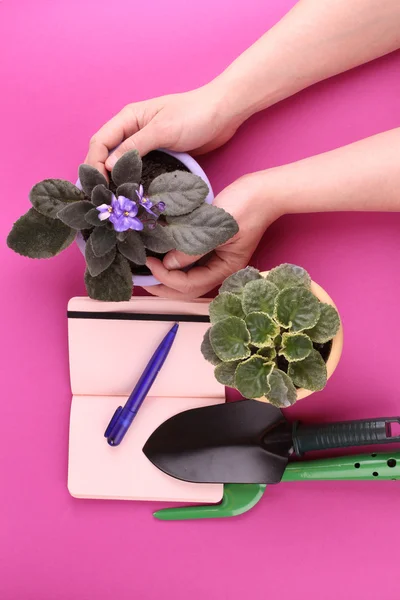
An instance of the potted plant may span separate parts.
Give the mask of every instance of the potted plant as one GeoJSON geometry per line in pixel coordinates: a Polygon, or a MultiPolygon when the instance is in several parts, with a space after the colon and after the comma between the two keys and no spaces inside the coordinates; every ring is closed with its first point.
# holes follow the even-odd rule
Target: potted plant
{"type": "MultiPolygon", "coordinates": [[[[114,166],[109,183],[98,170],[88,165],[80,165],[77,185],[58,179],[47,179],[35,185],[30,192],[31,209],[15,223],[7,239],[8,246],[17,253],[32,258],[48,258],[58,255],[76,239],[86,259],[85,283],[90,298],[106,301],[125,301],[131,299],[132,283],[140,275],[140,283],[148,286],[157,282],[152,278],[142,280],[147,275],[145,265],[147,255],[162,257],[169,250],[176,249],[190,255],[206,254],[238,233],[238,226],[234,218],[222,209],[212,205],[212,192],[202,177],[191,172],[179,156],[185,160],[186,155],[176,155],[162,151],[153,152],[142,159],[134,150],[123,155],[114,166]]],[[[195,161],[187,156],[189,165],[196,165],[195,161]]]]}
{"type": "Polygon", "coordinates": [[[325,291],[313,281],[303,268],[288,264],[283,264],[263,274],[249,266],[228,277],[221,286],[218,296],[210,303],[209,312],[212,325],[205,334],[201,349],[204,357],[215,366],[215,377],[220,383],[237,389],[244,397],[268,402],[279,407],[287,407],[314,392],[322,390],[339,362],[343,343],[343,334],[339,315],[331,299],[325,291]]]}

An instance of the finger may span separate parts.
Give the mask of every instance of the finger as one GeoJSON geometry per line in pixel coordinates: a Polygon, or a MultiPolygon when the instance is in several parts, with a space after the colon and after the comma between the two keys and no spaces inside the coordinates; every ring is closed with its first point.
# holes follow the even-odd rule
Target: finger
{"type": "Polygon", "coordinates": [[[182,293],[172,289],[161,284],[149,287],[144,287],[142,288],[152,295],[173,300],[177,300],[186,301],[188,298],[182,293]]]}
{"type": "Polygon", "coordinates": [[[186,273],[179,270],[168,270],[160,260],[153,258],[149,258],[146,263],[154,275],[160,282],[166,286],[184,294],[186,298],[196,298],[208,292],[221,283],[231,272],[229,264],[215,253],[204,266],[198,266],[191,269],[186,273]]]}
{"type": "Polygon", "coordinates": [[[203,255],[190,256],[179,251],[174,250],[167,253],[163,260],[164,266],[169,270],[177,269],[181,269],[194,263],[198,261],[203,255]]]}
{"type": "Polygon", "coordinates": [[[150,123],[123,141],[109,157],[106,161],[106,166],[108,170],[111,170],[120,157],[127,152],[134,149],[138,151],[141,157],[147,154],[151,151],[168,145],[168,141],[160,128],[155,123],[150,123]]]}
{"type": "Polygon", "coordinates": [[[91,139],[88,153],[85,162],[100,170],[104,174],[106,174],[105,164],[111,150],[117,146],[126,138],[130,136],[137,130],[138,126],[136,119],[127,117],[127,112],[124,108],[123,110],[106,123],[91,139]]]}

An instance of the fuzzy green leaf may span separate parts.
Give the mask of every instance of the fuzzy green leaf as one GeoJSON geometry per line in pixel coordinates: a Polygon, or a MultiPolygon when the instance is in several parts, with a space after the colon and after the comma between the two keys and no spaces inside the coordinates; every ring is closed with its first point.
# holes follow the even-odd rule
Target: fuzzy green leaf
{"type": "Polygon", "coordinates": [[[104,176],[95,168],[91,166],[86,164],[79,165],[79,171],[78,171],[80,183],[85,194],[90,198],[93,191],[96,186],[101,185],[107,187],[108,183],[104,176]]]}
{"type": "Polygon", "coordinates": [[[167,226],[164,227],[158,224],[157,224],[154,230],[147,230],[140,232],[140,235],[145,247],[154,252],[162,254],[167,252],[175,248],[175,243],[169,231],[169,227],[167,226]]]}
{"type": "Polygon", "coordinates": [[[123,196],[131,200],[136,202],[138,199],[136,192],[137,191],[139,187],[138,183],[124,183],[119,186],[118,187],[116,191],[117,192],[117,196],[123,196]]]}
{"type": "Polygon", "coordinates": [[[239,364],[236,369],[235,376],[235,388],[246,398],[253,399],[260,398],[266,394],[269,388],[267,379],[273,368],[273,364],[265,362],[264,358],[257,356],[252,356],[247,360],[239,364]]]}
{"type": "Polygon", "coordinates": [[[86,288],[89,296],[93,299],[109,302],[117,302],[130,300],[132,293],[132,273],[128,261],[121,255],[117,253],[113,263],[104,271],[96,277],[92,277],[86,269],[85,279],[86,288]]]}
{"type": "Polygon", "coordinates": [[[149,187],[149,196],[154,204],[162,200],[165,204],[165,209],[164,214],[167,216],[179,216],[186,215],[192,212],[203,203],[209,192],[208,186],[200,177],[188,172],[182,171],[176,171],[168,173],[164,173],[153,180],[149,187]]]}
{"type": "Polygon", "coordinates": [[[95,228],[90,237],[90,241],[94,253],[97,257],[101,257],[110,252],[115,245],[117,241],[116,236],[116,232],[112,229],[103,227],[101,228],[95,228]]]}
{"type": "Polygon", "coordinates": [[[235,387],[235,372],[237,367],[240,363],[240,361],[236,361],[232,362],[226,363],[221,363],[215,367],[214,372],[215,377],[220,384],[230,387],[235,387]]]}
{"type": "Polygon", "coordinates": [[[243,290],[243,299],[242,297],[243,308],[246,314],[253,312],[262,312],[267,314],[272,318],[274,314],[275,300],[279,292],[278,288],[272,283],[263,278],[250,281],[246,284],[243,290]]]}
{"type": "Polygon", "coordinates": [[[35,185],[30,192],[29,198],[34,208],[43,215],[54,219],[57,218],[58,212],[68,204],[83,200],[84,196],[83,192],[70,182],[68,181],[56,179],[47,179],[35,185]]]}
{"type": "Polygon", "coordinates": [[[86,226],[88,229],[88,224],[92,227],[104,226],[107,224],[107,220],[100,221],[99,216],[99,211],[95,208],[91,208],[85,215],[85,220],[87,224],[86,226]]]}
{"type": "Polygon", "coordinates": [[[266,279],[276,285],[281,290],[291,287],[301,286],[309,289],[311,285],[311,280],[309,274],[301,267],[294,265],[285,263],[271,270],[267,275],[266,279]]]}
{"type": "Polygon", "coordinates": [[[280,329],[278,325],[266,314],[261,312],[254,312],[246,315],[245,321],[250,334],[252,344],[257,347],[269,346],[273,346],[273,338],[279,333],[280,329]]]}
{"type": "Polygon", "coordinates": [[[253,267],[249,266],[245,268],[240,270],[226,278],[219,289],[219,293],[224,292],[230,292],[240,296],[242,296],[244,288],[249,282],[263,279],[259,271],[253,267]]]}
{"type": "Polygon", "coordinates": [[[107,269],[113,262],[115,258],[116,254],[116,247],[114,247],[107,253],[101,257],[97,257],[94,253],[92,248],[92,244],[88,241],[85,248],[85,257],[88,271],[92,277],[97,277],[101,273],[107,269]]]}
{"type": "Polygon", "coordinates": [[[75,238],[76,232],[59,221],[43,215],[31,207],[28,212],[17,220],[7,238],[7,244],[10,249],[23,256],[31,258],[49,258],[57,255],[72,243],[75,238]]]}
{"type": "Polygon", "coordinates": [[[323,303],[320,304],[321,312],[320,317],[316,325],[311,329],[306,330],[305,333],[315,342],[323,344],[333,339],[340,327],[340,320],[338,312],[333,306],[323,303]]]}
{"type": "Polygon", "coordinates": [[[146,254],[144,245],[142,239],[137,231],[129,231],[124,241],[117,241],[118,250],[128,259],[137,265],[144,265],[146,261],[146,254]]]}
{"type": "Polygon", "coordinates": [[[211,328],[209,328],[204,335],[203,340],[201,346],[201,351],[204,358],[214,366],[221,364],[221,361],[216,354],[211,344],[210,337],[211,328]]]}
{"type": "Polygon", "coordinates": [[[318,351],[312,350],[309,356],[302,361],[291,363],[288,369],[288,374],[296,386],[313,391],[320,391],[325,387],[327,380],[327,371],[325,363],[318,351]]]}
{"type": "Polygon", "coordinates": [[[275,347],[269,347],[265,346],[257,350],[257,355],[263,357],[269,361],[273,361],[276,357],[277,353],[275,347]]]}
{"type": "Polygon", "coordinates": [[[222,292],[210,303],[209,310],[210,320],[212,324],[230,316],[235,316],[244,319],[244,314],[241,302],[239,297],[228,292],[222,292]]]}
{"type": "Polygon", "coordinates": [[[287,288],[280,292],[276,300],[276,305],[275,318],[282,327],[289,328],[293,331],[296,332],[311,328],[317,323],[321,312],[319,300],[310,291],[303,287],[287,288]]]}
{"type": "Polygon", "coordinates": [[[202,204],[199,208],[195,209],[191,214],[179,217],[168,217],[169,231],[172,235],[176,245],[176,249],[189,255],[202,255],[225,243],[238,232],[238,225],[232,216],[221,208],[206,204],[202,204]]]}
{"type": "Polygon", "coordinates": [[[112,170],[111,177],[116,186],[119,186],[125,183],[139,183],[141,178],[142,170],[142,161],[137,150],[132,150],[125,153],[116,163],[112,170]]]}
{"type": "Polygon", "coordinates": [[[250,335],[244,321],[237,317],[229,317],[214,324],[211,329],[210,334],[210,340],[213,348],[216,354],[222,361],[227,362],[243,359],[250,356],[249,341],[250,343],[250,335]]]}
{"type": "Polygon", "coordinates": [[[303,333],[283,333],[282,340],[282,347],[279,354],[284,356],[288,362],[294,362],[305,359],[311,353],[313,346],[311,339],[303,333]]]}
{"type": "Polygon", "coordinates": [[[113,195],[111,191],[103,185],[98,185],[92,190],[91,200],[94,206],[99,206],[103,204],[107,204],[110,205],[112,200],[113,195]]]}
{"type": "Polygon", "coordinates": [[[92,210],[93,206],[91,202],[84,200],[83,201],[75,202],[71,204],[67,205],[58,212],[57,217],[66,225],[76,230],[83,230],[88,228],[88,223],[85,217],[88,212],[92,210]]]}
{"type": "Polygon", "coordinates": [[[286,408],[294,404],[297,399],[297,392],[295,387],[289,376],[284,372],[278,369],[274,369],[268,377],[268,384],[269,388],[266,395],[269,402],[273,405],[280,408],[286,408]]]}

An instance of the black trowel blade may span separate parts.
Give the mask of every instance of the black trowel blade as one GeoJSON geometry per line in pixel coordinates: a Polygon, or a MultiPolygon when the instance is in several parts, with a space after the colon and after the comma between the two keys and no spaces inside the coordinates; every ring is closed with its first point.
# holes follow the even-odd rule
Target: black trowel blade
{"type": "Polygon", "coordinates": [[[192,482],[213,483],[276,483],[280,481],[288,461],[288,453],[292,446],[291,426],[286,422],[280,410],[267,403],[250,400],[226,403],[190,410],[180,413],[169,419],[156,429],[145,444],[143,451],[150,461],[164,472],[178,479],[192,482]]]}

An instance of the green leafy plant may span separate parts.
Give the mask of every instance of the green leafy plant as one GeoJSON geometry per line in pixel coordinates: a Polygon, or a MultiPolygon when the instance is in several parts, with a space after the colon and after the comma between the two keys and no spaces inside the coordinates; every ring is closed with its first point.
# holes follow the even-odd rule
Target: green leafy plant
{"type": "Polygon", "coordinates": [[[30,258],[50,258],[60,253],[74,241],[77,233],[86,240],[85,253],[86,264],[85,283],[90,298],[106,301],[122,301],[130,299],[132,292],[132,274],[138,266],[145,264],[147,251],[161,255],[175,248],[189,255],[206,254],[238,233],[238,226],[234,218],[222,209],[205,203],[209,188],[200,177],[185,171],[175,171],[162,174],[152,180],[145,195],[141,184],[142,170],[142,161],[137,151],[130,151],[119,159],[112,170],[110,185],[99,171],[88,165],[81,165],[79,169],[80,189],[68,181],[53,179],[44,180],[33,187],[30,193],[32,208],[15,223],[7,239],[8,246],[17,253],[30,258]]]}
{"type": "Polygon", "coordinates": [[[272,404],[279,407],[288,407],[297,401],[297,388],[315,391],[323,389],[327,380],[327,370],[323,355],[330,351],[330,344],[340,327],[340,319],[335,307],[321,302],[311,291],[311,278],[304,269],[295,265],[283,264],[270,271],[264,278],[256,268],[248,267],[228,277],[221,286],[219,294],[210,304],[209,310],[211,326],[205,334],[201,349],[204,357],[215,366],[215,377],[220,383],[235,388],[245,397],[252,399],[264,397],[272,404]]]}

